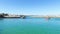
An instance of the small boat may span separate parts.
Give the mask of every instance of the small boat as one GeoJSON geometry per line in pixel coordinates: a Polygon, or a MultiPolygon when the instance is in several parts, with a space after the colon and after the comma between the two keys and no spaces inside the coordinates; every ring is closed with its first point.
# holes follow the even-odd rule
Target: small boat
{"type": "Polygon", "coordinates": [[[20,18],[25,19],[27,17],[23,15],[22,14],[20,18]]]}

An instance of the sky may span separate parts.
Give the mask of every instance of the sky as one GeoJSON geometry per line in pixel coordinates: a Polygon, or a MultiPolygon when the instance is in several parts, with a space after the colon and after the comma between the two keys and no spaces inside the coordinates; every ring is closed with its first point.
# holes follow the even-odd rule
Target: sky
{"type": "Polygon", "coordinates": [[[0,13],[3,13],[14,14],[27,15],[60,15],[60,0],[0,0],[0,13]]]}

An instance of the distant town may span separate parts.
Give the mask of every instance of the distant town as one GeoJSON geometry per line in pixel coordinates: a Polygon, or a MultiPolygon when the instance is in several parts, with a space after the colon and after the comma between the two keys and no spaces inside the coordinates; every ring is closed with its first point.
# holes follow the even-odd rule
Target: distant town
{"type": "Polygon", "coordinates": [[[45,16],[41,15],[43,16],[39,15],[18,15],[10,14],[0,13],[0,18],[20,18],[24,19],[28,16],[38,18],[60,18],[60,16],[51,16],[47,15],[45,16]]]}

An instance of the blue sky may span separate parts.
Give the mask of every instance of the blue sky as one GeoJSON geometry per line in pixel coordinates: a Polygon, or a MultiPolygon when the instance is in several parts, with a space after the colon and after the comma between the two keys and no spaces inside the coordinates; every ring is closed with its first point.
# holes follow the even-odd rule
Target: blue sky
{"type": "Polygon", "coordinates": [[[0,13],[7,13],[11,14],[9,13],[13,14],[17,14],[30,15],[60,15],[60,0],[0,0],[0,13]]]}

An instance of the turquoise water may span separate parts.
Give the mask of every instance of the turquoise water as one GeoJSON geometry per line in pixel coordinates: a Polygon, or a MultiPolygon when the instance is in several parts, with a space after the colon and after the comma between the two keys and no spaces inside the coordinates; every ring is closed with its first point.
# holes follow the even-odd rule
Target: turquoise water
{"type": "Polygon", "coordinates": [[[9,19],[8,18],[2,19],[1,17],[0,22],[0,34],[60,34],[60,18],[52,18],[49,20],[44,19],[46,18],[38,18],[34,19],[36,18],[32,19],[18,19],[20,18],[13,19],[15,18],[9,19]]]}

